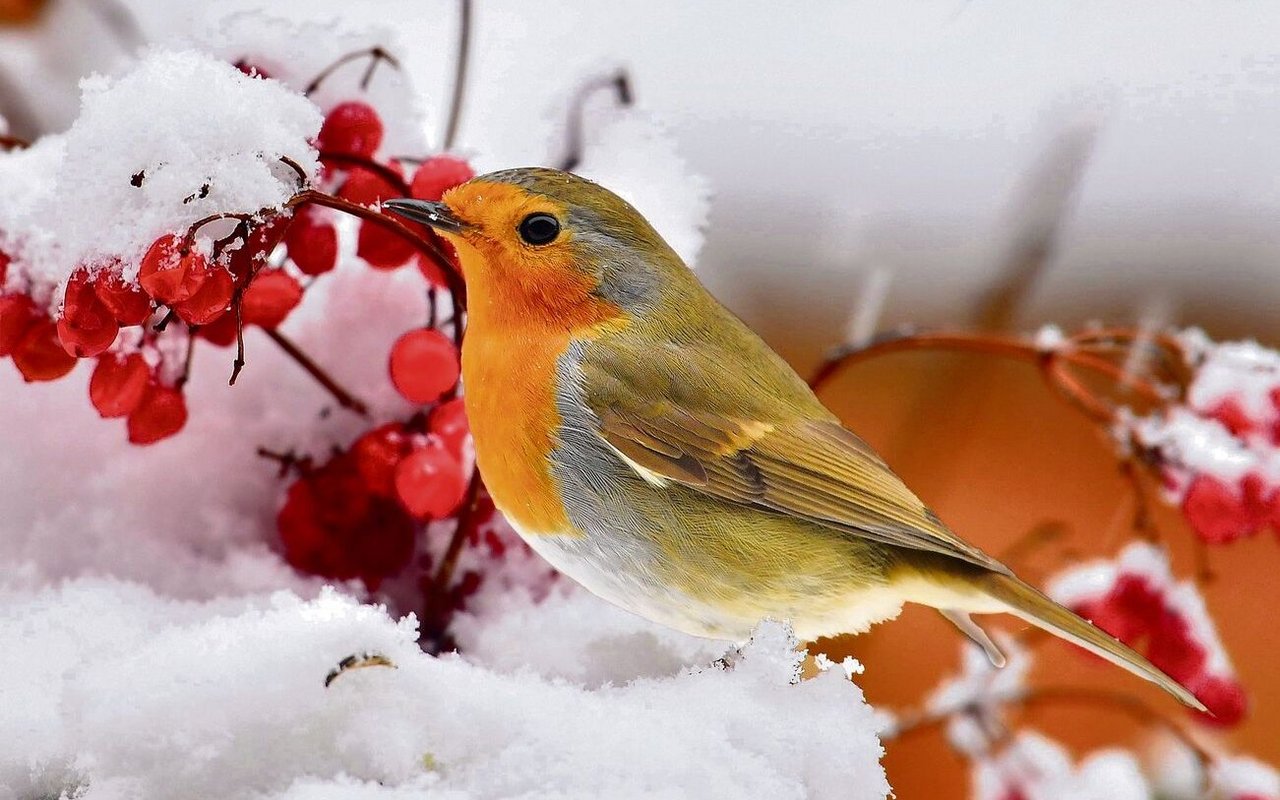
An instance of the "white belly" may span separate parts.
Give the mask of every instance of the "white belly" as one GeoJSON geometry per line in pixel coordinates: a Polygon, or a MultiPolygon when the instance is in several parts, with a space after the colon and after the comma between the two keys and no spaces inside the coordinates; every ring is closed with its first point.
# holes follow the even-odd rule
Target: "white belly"
{"type": "Polygon", "coordinates": [[[660,582],[645,565],[653,556],[647,548],[616,541],[601,542],[599,537],[567,535],[528,534],[513,522],[513,526],[532,549],[561,572],[604,600],[652,621],[693,635],[739,642],[744,641],[761,619],[770,618],[789,622],[802,642],[825,636],[864,632],[876,623],[896,618],[901,610],[904,595],[896,588],[883,587],[867,590],[820,607],[763,608],[758,614],[716,607],[660,582]]]}

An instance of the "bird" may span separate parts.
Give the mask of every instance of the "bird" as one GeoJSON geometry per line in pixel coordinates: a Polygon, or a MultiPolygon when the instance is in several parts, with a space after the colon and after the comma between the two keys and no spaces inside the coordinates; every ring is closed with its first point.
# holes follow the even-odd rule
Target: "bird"
{"type": "Polygon", "coordinates": [[[1005,656],[970,614],[1008,613],[1092,652],[1165,690],[1186,705],[1205,710],[1193,694],[1141,655],[1015,576],[1010,568],[955,534],[858,435],[848,430],[783,359],[710,293],[643,215],[614,192],[585,178],[550,168],[526,167],[480,175],[445,192],[439,201],[405,198],[384,201],[384,207],[405,219],[427,225],[454,247],[467,291],[467,326],[461,349],[463,398],[480,474],[497,508],[535,552],[594,594],[654,622],[701,637],[745,641],[762,619],[788,620],[800,641],[860,632],[898,615],[905,602],[934,607],[1000,666],[1005,656]]]}

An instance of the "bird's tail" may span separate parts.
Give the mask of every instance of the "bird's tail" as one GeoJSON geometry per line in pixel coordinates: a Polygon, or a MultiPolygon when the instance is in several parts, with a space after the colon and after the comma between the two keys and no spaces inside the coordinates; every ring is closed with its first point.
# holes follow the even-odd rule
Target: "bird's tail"
{"type": "Polygon", "coordinates": [[[990,596],[1007,606],[1009,612],[1036,626],[1073,643],[1160,687],[1186,705],[1201,711],[1206,711],[1205,706],[1188,690],[1134,650],[1051,599],[1033,587],[1011,575],[991,572],[985,579],[985,589],[990,596]]]}

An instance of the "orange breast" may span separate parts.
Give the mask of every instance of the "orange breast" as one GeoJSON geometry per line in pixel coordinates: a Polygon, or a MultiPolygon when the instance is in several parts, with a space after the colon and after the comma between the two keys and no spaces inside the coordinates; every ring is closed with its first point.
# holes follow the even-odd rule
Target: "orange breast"
{"type": "Polygon", "coordinates": [[[574,338],[592,338],[600,332],[626,323],[620,309],[596,300],[550,314],[539,303],[484,277],[469,281],[469,321],[462,354],[465,401],[481,474],[497,506],[523,533],[581,535],[566,515],[549,457],[557,446],[561,418],[556,406],[557,362],[574,338]]]}
{"type": "Polygon", "coordinates": [[[466,337],[463,354],[463,373],[466,407],[476,449],[477,461],[488,490],[498,506],[523,533],[552,534],[574,532],[561,501],[558,484],[552,473],[548,457],[555,447],[560,418],[555,405],[555,362],[568,342],[539,331],[522,331],[517,342],[514,331],[489,330],[473,324],[466,337]]]}

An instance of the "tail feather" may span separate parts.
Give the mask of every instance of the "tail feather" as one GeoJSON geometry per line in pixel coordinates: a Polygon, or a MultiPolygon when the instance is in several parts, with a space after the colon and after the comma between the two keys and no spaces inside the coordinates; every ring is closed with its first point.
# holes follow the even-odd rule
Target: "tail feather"
{"type": "Polygon", "coordinates": [[[989,595],[1007,606],[1009,612],[1036,626],[1073,643],[1160,687],[1186,705],[1200,711],[1207,711],[1204,705],[1188,690],[1134,650],[1051,599],[1033,587],[1010,575],[991,573],[986,579],[986,588],[989,595]]]}

